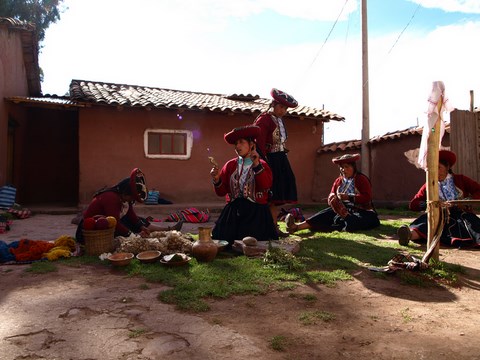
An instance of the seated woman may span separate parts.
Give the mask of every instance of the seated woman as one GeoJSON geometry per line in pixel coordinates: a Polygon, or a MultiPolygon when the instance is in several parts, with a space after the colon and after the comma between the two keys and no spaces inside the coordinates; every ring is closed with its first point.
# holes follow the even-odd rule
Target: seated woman
{"type": "Polygon", "coordinates": [[[234,240],[240,240],[247,236],[251,236],[260,241],[278,239],[276,228],[268,204],[268,193],[272,183],[272,171],[265,161],[261,160],[256,148],[255,139],[260,135],[260,127],[252,125],[248,125],[234,129],[223,136],[226,142],[235,146],[236,157],[230,160],[220,170],[214,165],[210,172],[213,181],[215,193],[219,196],[226,196],[227,203],[215,224],[212,234],[212,238],[220,240],[228,240],[228,247],[232,246],[234,240]]]}
{"type": "Polygon", "coordinates": [[[358,171],[356,165],[356,161],[360,158],[360,154],[347,154],[342,156],[332,159],[333,163],[338,165],[340,170],[340,175],[334,182],[329,195],[328,200],[329,207],[319,212],[302,222],[296,224],[292,215],[288,214],[286,217],[287,230],[291,233],[308,228],[312,231],[330,232],[335,231],[345,231],[352,232],[360,230],[367,230],[377,227],[380,223],[376,212],[372,203],[372,193],[371,184],[368,177],[358,171]]]}
{"type": "Polygon", "coordinates": [[[148,193],[144,176],[140,169],[136,168],[131,173],[130,177],[124,179],[112,187],[102,189],[96,192],[91,202],[83,214],[83,218],[78,225],[76,233],[76,238],[77,242],[83,243],[83,235],[82,231],[84,219],[98,215],[111,216],[117,220],[114,236],[129,236],[132,232],[140,234],[141,237],[146,237],[153,231],[181,230],[183,222],[179,222],[171,227],[163,227],[150,223],[145,219],[138,216],[135,212],[133,206],[135,201],[144,202],[148,193]]]}
{"type": "MultiPolygon", "coordinates": [[[[438,178],[439,186],[439,199],[442,201],[469,199],[480,199],[480,184],[464,175],[454,174],[451,168],[456,163],[456,157],[455,153],[445,150],[439,150],[439,157],[438,178]]],[[[480,245],[480,218],[476,216],[471,207],[461,206],[454,206],[449,208],[449,217],[445,222],[440,240],[442,244],[449,246],[476,245],[480,245]]],[[[410,224],[410,226],[404,225],[399,228],[397,232],[400,245],[407,245],[410,240],[417,242],[426,242],[428,229],[428,224],[427,220],[428,214],[424,213],[410,224]]],[[[410,202],[409,208],[414,211],[426,210],[427,189],[426,184],[424,184],[410,202]]]]}

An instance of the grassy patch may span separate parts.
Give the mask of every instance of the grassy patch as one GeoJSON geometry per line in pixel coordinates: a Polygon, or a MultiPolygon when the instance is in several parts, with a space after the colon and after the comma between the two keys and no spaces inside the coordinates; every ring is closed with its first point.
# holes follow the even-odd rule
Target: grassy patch
{"type": "MultiPolygon", "coordinates": [[[[415,244],[404,247],[391,240],[391,236],[396,233],[397,228],[404,224],[406,220],[382,220],[380,226],[375,229],[360,233],[333,232],[333,233],[310,232],[306,230],[300,233],[302,239],[300,252],[294,256],[289,253],[271,250],[264,258],[248,258],[244,256],[218,257],[211,263],[200,263],[193,259],[188,265],[181,267],[164,267],[160,263],[144,264],[135,259],[126,267],[116,269],[131,276],[138,276],[145,279],[146,283],[139,285],[139,289],[147,290],[150,283],[160,283],[169,287],[157,295],[160,301],[175,305],[178,309],[195,312],[208,311],[210,299],[225,299],[234,295],[261,295],[271,291],[292,291],[291,298],[296,296],[293,290],[301,284],[321,284],[332,287],[340,281],[348,281],[353,279],[352,275],[360,270],[364,271],[369,266],[381,267],[387,265],[388,261],[401,250],[407,250],[413,255],[420,258],[423,254],[422,248],[415,244]]],[[[372,273],[371,277],[380,277],[387,282],[393,277],[399,277],[404,285],[425,286],[432,283],[453,284],[457,281],[457,274],[464,270],[461,266],[442,263],[434,264],[426,271],[417,272],[407,271],[400,271],[394,274],[372,273]]],[[[97,265],[112,266],[106,261],[101,261],[96,257],[83,256],[83,257],[58,260],[69,266],[97,265]]],[[[304,295],[302,299],[306,301],[316,301],[315,295],[304,295]]]]}
{"type": "Polygon", "coordinates": [[[144,329],[132,329],[134,330],[129,330],[129,335],[128,333],[129,338],[136,338],[146,333],[146,330],[144,329]]]}
{"type": "Polygon", "coordinates": [[[277,335],[272,337],[269,342],[272,349],[276,351],[285,351],[286,348],[288,344],[288,341],[286,337],[281,335],[277,335]]]}
{"type": "Polygon", "coordinates": [[[408,307],[403,309],[400,312],[402,318],[405,323],[410,322],[413,320],[411,313],[410,315],[410,310],[408,307]]]}
{"type": "Polygon", "coordinates": [[[27,272],[38,274],[41,274],[54,272],[58,271],[57,265],[49,261],[41,261],[39,262],[35,262],[31,264],[29,268],[25,269],[26,273],[27,272]]]}
{"type": "Polygon", "coordinates": [[[302,312],[299,316],[299,321],[304,325],[314,325],[318,323],[318,321],[328,322],[333,320],[335,319],[335,315],[331,313],[324,311],[311,311],[307,312],[302,312]]]}

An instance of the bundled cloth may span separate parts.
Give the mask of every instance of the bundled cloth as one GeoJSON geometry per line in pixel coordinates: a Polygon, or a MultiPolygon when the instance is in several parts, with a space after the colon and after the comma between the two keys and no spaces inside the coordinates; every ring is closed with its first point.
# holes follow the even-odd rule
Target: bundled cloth
{"type": "Polygon", "coordinates": [[[7,210],[7,211],[13,215],[18,219],[25,219],[30,217],[32,213],[31,210],[25,208],[21,209],[11,208],[7,210]]]}
{"type": "Polygon", "coordinates": [[[176,222],[181,221],[193,223],[203,223],[209,221],[210,215],[208,209],[205,211],[201,211],[193,207],[192,207],[177,211],[169,215],[164,221],[169,222],[176,222]]]}
{"type": "Polygon", "coordinates": [[[0,262],[9,262],[24,263],[42,260],[49,260],[51,261],[59,259],[60,257],[69,258],[76,250],[76,242],[71,236],[63,235],[53,242],[42,240],[36,240],[22,239],[8,244],[0,240],[0,262]]]}
{"type": "Polygon", "coordinates": [[[305,220],[305,218],[303,214],[301,209],[297,207],[293,207],[295,208],[290,208],[288,211],[283,208],[282,207],[277,217],[278,222],[279,221],[285,221],[287,215],[290,214],[292,215],[296,222],[301,222],[305,220]]]}
{"type": "Polygon", "coordinates": [[[14,205],[16,196],[16,188],[10,185],[5,185],[0,187],[0,208],[4,209],[8,209],[14,205]]]}

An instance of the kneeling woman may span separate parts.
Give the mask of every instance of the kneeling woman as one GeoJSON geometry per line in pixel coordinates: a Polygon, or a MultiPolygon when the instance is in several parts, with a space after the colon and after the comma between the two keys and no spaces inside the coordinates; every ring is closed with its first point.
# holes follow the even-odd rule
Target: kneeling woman
{"type": "Polygon", "coordinates": [[[137,202],[143,203],[147,197],[148,192],[145,177],[140,169],[136,168],[131,173],[130,177],[124,179],[112,187],[104,188],[96,192],[90,204],[83,214],[83,218],[78,225],[76,233],[76,240],[80,243],[84,243],[83,233],[82,232],[84,219],[98,215],[107,216],[113,216],[116,220],[116,226],[114,236],[129,236],[132,232],[138,234],[143,237],[148,237],[151,231],[158,231],[181,230],[183,221],[179,222],[173,226],[169,227],[160,226],[149,222],[144,218],[138,216],[135,211],[133,205],[137,202]]]}
{"type": "Polygon", "coordinates": [[[230,247],[235,240],[240,240],[247,236],[255,237],[258,241],[271,240],[277,240],[278,236],[272,216],[268,206],[268,193],[272,183],[272,171],[266,162],[261,160],[256,148],[255,139],[260,135],[260,127],[249,125],[240,128],[236,128],[223,136],[226,142],[235,146],[235,151],[238,156],[228,161],[220,171],[216,165],[210,171],[215,191],[217,195],[226,197],[227,202],[218,219],[212,232],[212,238],[220,240],[227,240],[230,247]]]}
{"type": "Polygon", "coordinates": [[[343,231],[352,232],[362,230],[368,230],[381,225],[372,202],[372,190],[369,178],[365,175],[357,171],[356,162],[360,158],[360,154],[347,154],[333,159],[332,162],[338,166],[340,170],[340,175],[333,183],[328,199],[329,207],[317,213],[303,222],[296,224],[291,214],[286,216],[287,229],[291,233],[304,229],[309,229],[313,231],[329,232],[334,231],[343,231]]]}

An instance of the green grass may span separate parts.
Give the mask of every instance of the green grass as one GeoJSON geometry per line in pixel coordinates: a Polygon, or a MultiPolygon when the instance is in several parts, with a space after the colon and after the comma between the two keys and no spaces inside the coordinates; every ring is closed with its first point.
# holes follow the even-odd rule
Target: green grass
{"type": "MultiPolygon", "coordinates": [[[[213,299],[225,299],[235,295],[261,295],[271,291],[294,291],[296,287],[302,284],[321,284],[332,288],[341,281],[353,280],[353,274],[370,266],[382,267],[387,265],[388,261],[401,250],[406,250],[413,255],[419,257],[423,255],[422,247],[412,243],[406,247],[401,246],[390,238],[399,226],[405,224],[405,221],[393,220],[383,220],[378,228],[361,233],[334,232],[330,233],[312,233],[306,230],[298,233],[302,239],[300,252],[294,256],[278,252],[272,252],[263,258],[249,258],[244,256],[218,257],[212,262],[200,263],[193,259],[188,265],[180,267],[165,267],[158,263],[152,264],[141,264],[136,258],[127,266],[115,270],[143,278],[146,283],[139,285],[139,289],[149,289],[149,283],[160,283],[169,287],[158,294],[158,300],[171,304],[184,311],[200,312],[209,310],[209,302],[213,299]]],[[[377,277],[383,281],[390,281],[394,278],[399,278],[402,283],[408,286],[425,286],[432,283],[452,285],[457,281],[457,274],[464,270],[461,266],[435,262],[427,271],[418,272],[400,271],[394,274],[372,273],[372,277],[377,277]]],[[[111,266],[107,261],[101,261],[96,257],[85,256],[58,261],[70,266],[111,266]]],[[[41,272],[38,266],[47,266],[52,264],[45,262],[32,264],[32,272],[41,272]]],[[[306,296],[305,301],[316,301],[313,296],[306,296]]]]}
{"type": "Polygon", "coordinates": [[[25,269],[26,272],[28,272],[36,274],[42,274],[54,272],[58,271],[58,268],[56,264],[48,261],[42,261],[38,262],[35,262],[30,265],[30,267],[25,269]]]}
{"type": "Polygon", "coordinates": [[[146,333],[148,331],[145,329],[132,329],[134,330],[129,330],[129,335],[128,333],[129,338],[136,338],[146,333]]]}
{"type": "Polygon", "coordinates": [[[269,342],[270,342],[270,346],[273,350],[278,351],[285,351],[286,348],[288,344],[288,341],[286,337],[284,336],[278,335],[272,337],[269,342]]]}
{"type": "Polygon", "coordinates": [[[328,322],[333,320],[335,319],[335,315],[331,313],[324,311],[305,311],[307,312],[302,312],[299,316],[299,321],[304,325],[313,325],[317,324],[319,320],[324,322],[328,322]]]}

